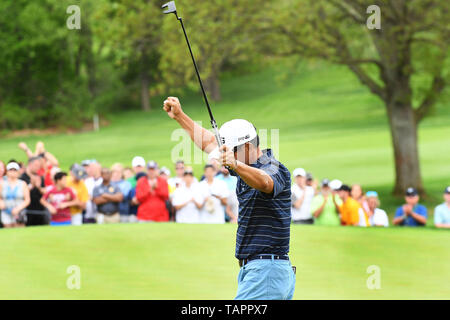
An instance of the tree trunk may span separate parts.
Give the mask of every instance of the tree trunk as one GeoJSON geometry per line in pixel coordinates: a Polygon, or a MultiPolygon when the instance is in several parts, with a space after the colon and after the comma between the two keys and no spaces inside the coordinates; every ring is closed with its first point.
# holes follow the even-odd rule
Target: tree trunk
{"type": "Polygon", "coordinates": [[[218,72],[213,71],[210,75],[206,80],[205,85],[205,90],[206,90],[213,101],[221,101],[220,81],[218,77],[218,72]]]}
{"type": "Polygon", "coordinates": [[[146,72],[145,71],[141,71],[141,77],[140,75],[141,83],[141,106],[143,111],[150,111],[151,109],[150,100],[149,87],[150,83],[149,78],[146,72]]]}
{"type": "Polygon", "coordinates": [[[412,187],[417,188],[420,194],[424,194],[424,190],[420,170],[418,150],[418,144],[417,125],[414,114],[413,108],[409,105],[396,105],[392,103],[387,106],[389,117],[390,128],[394,154],[396,177],[393,193],[398,196],[404,195],[405,191],[408,187],[412,187]]]}

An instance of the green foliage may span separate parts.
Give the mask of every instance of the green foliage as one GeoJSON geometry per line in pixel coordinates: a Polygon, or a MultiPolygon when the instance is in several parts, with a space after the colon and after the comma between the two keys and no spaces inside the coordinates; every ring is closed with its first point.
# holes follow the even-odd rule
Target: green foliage
{"type": "MultiPolygon", "coordinates": [[[[20,107],[25,117],[12,119],[10,111],[1,117],[0,129],[62,125],[78,126],[95,112],[106,113],[117,110],[143,107],[153,96],[179,93],[186,88],[198,91],[197,80],[179,23],[173,15],[162,15],[161,5],[167,0],[2,0],[0,4],[0,105],[3,111],[20,107]],[[81,7],[81,30],[70,30],[66,27],[67,7],[74,4],[81,7]]],[[[177,0],[178,15],[183,18],[202,77],[211,99],[221,99],[221,80],[231,76],[253,72],[267,66],[267,56],[292,56],[293,67],[304,57],[324,58],[333,62],[347,63],[351,56],[359,61],[381,59],[379,47],[373,44],[376,31],[370,31],[347,12],[348,6],[339,5],[340,1],[286,0],[275,1],[257,0],[177,0]],[[345,41],[336,42],[336,37],[341,35],[345,41]],[[338,43],[345,43],[347,47],[341,47],[338,43]]],[[[390,23],[384,32],[400,34],[417,27],[423,29],[414,33],[411,49],[411,70],[412,102],[416,109],[430,94],[430,84],[439,72],[447,82],[450,74],[449,61],[446,57],[448,42],[448,2],[429,1],[425,4],[417,0],[412,0],[407,3],[412,16],[403,27],[390,22],[396,5],[388,1],[377,2],[382,8],[382,23],[390,23]],[[427,3],[438,3],[427,8],[427,3]]],[[[359,74],[366,73],[378,87],[384,85],[378,67],[368,62],[359,64],[359,74]]],[[[351,1],[346,2],[361,4],[359,9],[351,11],[360,19],[368,18],[365,9],[371,1],[351,1]]],[[[447,89],[439,93],[442,100],[450,95],[447,89]]],[[[284,74],[276,77],[285,80],[293,76],[284,74]]],[[[396,48],[391,41],[380,46],[396,48]]],[[[395,68],[393,63],[387,70],[395,68]]]]}
{"type": "MultiPolygon", "coordinates": [[[[178,13],[183,19],[188,36],[205,85],[209,91],[221,88],[212,88],[219,79],[222,72],[239,67],[242,64],[257,60],[259,56],[255,50],[255,44],[260,38],[256,27],[259,19],[266,13],[267,1],[261,0],[247,0],[243,1],[217,0],[206,1],[184,0],[176,2],[180,9],[178,13]]],[[[161,56],[160,65],[167,87],[174,88],[180,88],[187,84],[192,88],[198,88],[196,76],[179,22],[172,17],[166,17],[162,27],[162,32],[165,36],[160,48],[161,56]]]]}

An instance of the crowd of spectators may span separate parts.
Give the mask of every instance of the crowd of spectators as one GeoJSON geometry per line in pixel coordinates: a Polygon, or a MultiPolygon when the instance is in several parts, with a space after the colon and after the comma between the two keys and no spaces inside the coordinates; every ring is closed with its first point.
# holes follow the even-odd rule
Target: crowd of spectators
{"type": "MultiPolygon", "coordinates": [[[[38,225],[78,225],[90,223],[106,223],[155,222],[174,221],[178,223],[236,223],[238,218],[238,209],[239,205],[236,193],[237,179],[224,167],[212,162],[205,166],[200,181],[195,177],[193,169],[180,160],[175,163],[175,174],[172,178],[169,168],[161,167],[154,161],[146,162],[143,157],[137,156],[132,159],[130,168],[117,163],[107,168],[95,160],[86,160],[72,165],[67,173],[60,169],[57,158],[46,150],[42,142],[38,142],[33,153],[24,142],[18,145],[26,153],[28,160],[25,165],[13,159],[5,163],[0,160],[0,199],[1,223],[4,228],[38,225]]],[[[338,180],[323,179],[320,184],[302,168],[296,168],[292,175],[292,222],[296,224],[336,225],[368,227],[372,226],[389,227],[388,214],[381,208],[378,193],[374,191],[363,192],[362,186],[356,184],[349,186],[338,180]]],[[[405,192],[405,203],[396,210],[392,223],[396,225],[413,226],[426,226],[428,215],[426,207],[418,203],[420,199],[418,192],[413,188],[408,188],[405,192]]],[[[434,209],[434,226],[441,228],[450,228],[450,186],[444,190],[444,202],[434,209]]]]}
{"type": "MultiPolygon", "coordinates": [[[[319,187],[316,180],[302,168],[296,168],[293,173],[292,200],[292,215],[293,223],[304,224],[356,226],[365,227],[389,227],[389,219],[386,211],[380,208],[380,202],[378,192],[370,190],[364,193],[360,184],[347,185],[338,180],[323,179],[319,187]]],[[[419,203],[420,197],[418,191],[414,188],[406,188],[404,199],[405,203],[396,210],[392,223],[396,225],[413,227],[426,225],[428,216],[427,208],[419,203]]],[[[439,228],[450,228],[450,186],[445,188],[443,197],[445,201],[434,209],[434,225],[439,228]]]]}

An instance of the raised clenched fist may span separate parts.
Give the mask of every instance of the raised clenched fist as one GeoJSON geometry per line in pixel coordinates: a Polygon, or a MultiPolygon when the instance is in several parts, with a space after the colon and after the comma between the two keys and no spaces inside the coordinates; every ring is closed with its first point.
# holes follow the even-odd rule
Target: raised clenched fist
{"type": "Polygon", "coordinates": [[[182,112],[181,105],[178,98],[174,97],[168,97],[164,102],[164,104],[163,108],[168,114],[172,119],[176,119],[182,112]]]}

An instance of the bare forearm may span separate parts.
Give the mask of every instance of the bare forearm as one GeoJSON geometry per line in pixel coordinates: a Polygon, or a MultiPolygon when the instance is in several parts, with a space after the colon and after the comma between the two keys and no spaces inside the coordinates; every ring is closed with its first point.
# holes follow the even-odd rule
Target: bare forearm
{"type": "Polygon", "coordinates": [[[323,211],[323,210],[325,206],[326,202],[324,202],[318,209],[314,211],[313,216],[316,218],[318,218],[323,211]]]}
{"type": "Polygon", "coordinates": [[[191,119],[191,118],[183,112],[182,113],[175,118],[175,119],[180,125],[190,136],[193,142],[202,150],[208,153],[210,153],[213,149],[217,147],[217,143],[214,134],[202,127],[191,119]]]}
{"type": "Polygon", "coordinates": [[[294,208],[298,209],[302,206],[304,199],[304,193],[296,202],[295,200],[293,207],[294,205],[294,208]]]}
{"type": "Polygon", "coordinates": [[[54,155],[47,151],[45,151],[44,154],[45,158],[54,166],[59,166],[59,165],[58,161],[54,155]]]}
{"type": "Polygon", "coordinates": [[[234,170],[244,181],[248,185],[251,187],[267,194],[272,193],[274,184],[272,178],[268,174],[261,170],[256,168],[251,167],[239,161],[236,161],[236,167],[234,170]]]}
{"type": "Polygon", "coordinates": [[[443,228],[450,229],[450,224],[436,224],[434,225],[438,228],[443,228]]]}
{"type": "Polygon", "coordinates": [[[114,202],[121,202],[123,199],[123,197],[122,193],[118,193],[116,194],[104,194],[103,196],[106,200],[114,202]]]}
{"type": "Polygon", "coordinates": [[[394,218],[393,223],[394,225],[398,225],[402,223],[404,221],[404,217],[397,217],[399,218],[394,218]]]}
{"type": "Polygon", "coordinates": [[[108,202],[103,196],[98,196],[100,197],[95,197],[93,200],[93,201],[96,205],[100,205],[105,203],[108,202]]]}
{"type": "Polygon", "coordinates": [[[411,215],[415,220],[422,224],[426,224],[427,219],[424,217],[414,212],[412,212],[411,215]]]}

